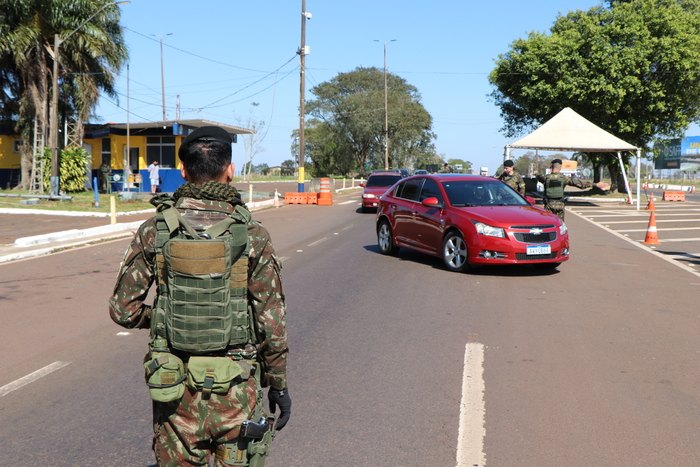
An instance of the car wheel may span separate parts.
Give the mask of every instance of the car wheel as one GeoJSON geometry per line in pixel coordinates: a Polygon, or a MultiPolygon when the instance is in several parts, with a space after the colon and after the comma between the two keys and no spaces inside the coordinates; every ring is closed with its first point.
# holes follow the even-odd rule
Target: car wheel
{"type": "Polygon", "coordinates": [[[391,228],[388,221],[382,220],[379,225],[377,232],[378,244],[380,252],[385,255],[393,255],[398,251],[398,247],[396,247],[393,240],[391,228]]]}
{"type": "Polygon", "coordinates": [[[467,246],[461,234],[454,232],[449,232],[444,240],[442,250],[442,258],[445,265],[450,271],[461,272],[466,270],[469,266],[467,255],[467,246]]]}

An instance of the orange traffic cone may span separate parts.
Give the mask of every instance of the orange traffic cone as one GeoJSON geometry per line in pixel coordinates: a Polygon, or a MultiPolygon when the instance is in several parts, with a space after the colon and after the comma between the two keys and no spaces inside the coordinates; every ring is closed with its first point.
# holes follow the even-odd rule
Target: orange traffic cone
{"type": "Polygon", "coordinates": [[[653,192],[652,192],[650,197],[649,195],[649,200],[647,205],[646,210],[655,211],[654,196],[653,192]]]}
{"type": "Polygon", "coordinates": [[[657,245],[660,243],[658,238],[657,231],[655,215],[655,211],[653,209],[651,212],[645,239],[643,243],[650,245],[657,245]]]}

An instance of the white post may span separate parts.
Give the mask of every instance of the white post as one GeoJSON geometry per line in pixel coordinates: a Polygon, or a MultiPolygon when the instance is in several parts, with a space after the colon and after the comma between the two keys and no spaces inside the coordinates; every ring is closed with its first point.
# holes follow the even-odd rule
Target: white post
{"type": "Polygon", "coordinates": [[[253,201],[253,185],[251,184],[249,184],[249,201],[247,202],[252,203],[253,201]]]}
{"type": "Polygon", "coordinates": [[[111,224],[116,224],[116,199],[115,195],[111,195],[110,198],[110,216],[111,224]]]}
{"type": "Polygon", "coordinates": [[[641,150],[638,148],[636,152],[637,161],[636,172],[636,182],[637,204],[637,211],[641,210],[640,209],[640,193],[642,183],[640,178],[641,170],[641,150]]]}
{"type": "Polygon", "coordinates": [[[618,150],[617,155],[624,181],[626,190],[627,190],[629,204],[632,204],[632,195],[629,184],[624,165],[621,156],[621,154],[618,150]]]}

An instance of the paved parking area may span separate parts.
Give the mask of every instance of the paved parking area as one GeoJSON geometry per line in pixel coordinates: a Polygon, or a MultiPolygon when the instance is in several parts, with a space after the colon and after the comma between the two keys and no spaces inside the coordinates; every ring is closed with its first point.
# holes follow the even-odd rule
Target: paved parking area
{"type": "Polygon", "coordinates": [[[583,203],[567,206],[568,210],[617,234],[657,252],[684,265],[700,274],[700,202],[696,201],[674,202],[662,201],[657,197],[655,203],[655,215],[658,239],[660,243],[656,245],[650,245],[644,244],[650,220],[650,211],[646,209],[646,198],[638,212],[635,206],[619,203],[608,205],[601,204],[583,203]]]}

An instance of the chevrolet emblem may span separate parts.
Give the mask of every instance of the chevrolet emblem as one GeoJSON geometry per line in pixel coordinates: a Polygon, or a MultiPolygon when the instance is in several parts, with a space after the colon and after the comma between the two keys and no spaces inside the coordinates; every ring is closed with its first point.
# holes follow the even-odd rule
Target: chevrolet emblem
{"type": "Polygon", "coordinates": [[[543,230],[539,228],[533,228],[528,232],[531,234],[538,235],[543,233],[543,230]]]}

